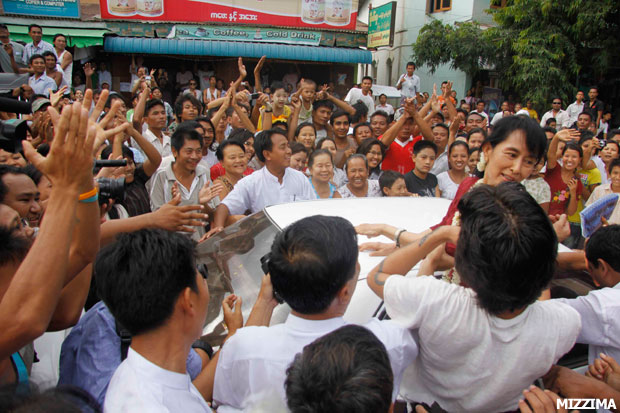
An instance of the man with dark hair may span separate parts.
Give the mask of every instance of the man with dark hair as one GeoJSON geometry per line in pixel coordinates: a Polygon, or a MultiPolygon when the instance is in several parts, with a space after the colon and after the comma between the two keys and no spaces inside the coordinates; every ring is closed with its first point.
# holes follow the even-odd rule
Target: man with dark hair
{"type": "Polygon", "coordinates": [[[433,168],[437,154],[437,145],[432,142],[423,140],[415,143],[413,147],[413,161],[415,165],[414,169],[404,175],[405,182],[408,192],[424,197],[435,197],[438,182],[436,175],[431,172],[433,168]]]}
{"type": "MultiPolygon", "coordinates": [[[[267,327],[246,327],[238,331],[226,344],[221,351],[216,372],[213,397],[219,412],[223,413],[253,408],[252,401],[271,397],[285,400],[285,372],[297,353],[314,340],[345,325],[343,317],[352,298],[359,277],[358,246],[355,230],[349,222],[340,217],[312,216],[300,220],[290,225],[277,235],[272,245],[267,264],[274,293],[290,306],[292,310],[285,323],[267,327]]],[[[392,401],[397,396],[402,372],[417,356],[417,347],[410,333],[389,320],[381,321],[374,318],[363,325],[374,333],[385,346],[389,355],[394,378],[392,401]]]]}
{"type": "Polygon", "coordinates": [[[603,114],[604,107],[604,103],[598,99],[599,91],[597,86],[593,86],[589,89],[588,96],[589,99],[585,102],[585,106],[582,112],[586,112],[590,113],[593,123],[595,120],[595,125],[598,127],[603,114]]]}
{"type": "Polygon", "coordinates": [[[414,74],[416,66],[413,62],[408,62],[406,65],[406,73],[402,74],[397,82],[396,88],[401,91],[402,98],[401,103],[407,98],[416,98],[421,89],[420,86],[420,77],[414,74]]]}
{"type": "Polygon", "coordinates": [[[56,82],[45,74],[46,70],[45,58],[41,55],[36,54],[31,57],[29,61],[30,68],[32,71],[33,75],[29,77],[28,84],[32,89],[34,94],[39,94],[44,95],[49,98],[50,94],[50,90],[55,91],[57,88],[56,82]]]}
{"type": "Polygon", "coordinates": [[[447,172],[449,168],[448,159],[448,149],[447,145],[449,140],[450,132],[449,127],[444,123],[437,123],[432,128],[434,143],[436,146],[436,159],[430,172],[436,176],[443,172],[447,172]]]}
{"type": "Polygon", "coordinates": [[[265,164],[263,168],[240,180],[217,208],[215,212],[214,226],[207,236],[212,235],[223,230],[228,215],[242,215],[248,210],[252,213],[262,210],[266,206],[298,201],[316,199],[316,194],[307,177],[301,172],[290,168],[291,151],[285,131],[276,128],[260,132],[255,138],[254,143],[255,152],[258,159],[265,164]]]}
{"type": "Polygon", "coordinates": [[[192,383],[186,368],[186,364],[191,345],[201,334],[208,307],[209,295],[206,279],[196,268],[194,242],[182,235],[162,230],[141,230],[136,232],[123,234],[118,237],[117,242],[102,249],[95,264],[98,292],[114,317],[132,336],[126,359],[120,365],[112,377],[105,397],[104,412],[139,411],[179,411],[206,412],[210,410],[203,397],[192,383]]]}
{"type": "Polygon", "coordinates": [[[486,130],[485,117],[475,111],[471,111],[467,116],[465,120],[465,132],[469,132],[475,128],[481,128],[486,130]]]}
{"type": "Polygon", "coordinates": [[[11,40],[8,28],[5,24],[0,24],[0,66],[5,73],[20,73],[20,68],[24,66],[23,61],[23,56],[24,46],[17,42],[11,40]]]}
{"type": "Polygon", "coordinates": [[[31,38],[32,42],[28,43],[24,46],[23,59],[23,63],[29,66],[31,57],[35,55],[42,55],[43,52],[48,51],[54,52],[54,47],[50,44],[42,39],[42,27],[36,24],[31,24],[28,28],[28,34],[31,38]]]}
{"type": "Polygon", "coordinates": [[[375,109],[374,99],[372,96],[372,92],[371,90],[373,81],[372,77],[368,76],[363,76],[361,84],[361,89],[355,88],[351,88],[345,98],[344,101],[352,105],[356,103],[361,100],[368,108],[368,113],[374,113],[375,109]]]}
{"type": "MultiPolygon", "coordinates": [[[[572,299],[558,299],[557,301],[570,305],[580,314],[582,321],[582,327],[577,342],[589,345],[588,360],[589,365],[603,353],[620,361],[620,229],[620,225],[610,225],[597,230],[587,241],[585,247],[586,266],[594,281],[603,288],[591,291],[588,295],[572,299]]],[[[603,376],[605,371],[599,372],[603,376]]]]}
{"type": "Polygon", "coordinates": [[[387,130],[389,125],[389,121],[390,117],[389,114],[381,110],[377,110],[371,115],[370,120],[370,126],[373,133],[373,138],[379,139],[387,130]]]}
{"type": "Polygon", "coordinates": [[[335,106],[328,100],[318,100],[312,103],[312,122],[315,127],[316,131],[316,139],[317,141],[321,139],[332,135],[331,131],[328,132],[329,125],[328,124],[335,106]]]}
{"type": "Polygon", "coordinates": [[[505,182],[495,187],[480,185],[470,190],[459,202],[460,226],[441,226],[420,240],[396,251],[370,272],[367,278],[370,288],[385,301],[387,313],[397,323],[416,331],[422,352],[404,378],[402,395],[409,401],[429,403],[437,402],[446,411],[514,411],[525,390],[535,380],[545,374],[573,345],[581,327],[579,315],[575,310],[562,303],[537,300],[552,278],[555,270],[558,241],[552,225],[544,211],[518,182],[505,182]],[[438,246],[447,242],[456,243],[456,269],[466,287],[448,283],[430,276],[407,278],[396,275],[406,273],[438,246]]]}
{"type": "Polygon", "coordinates": [[[304,348],[303,352],[296,355],[294,361],[287,370],[287,377],[285,381],[287,404],[292,413],[351,412],[362,413],[387,413],[391,411],[392,402],[393,376],[388,355],[385,347],[372,332],[361,326],[346,325],[316,340],[304,348]]]}
{"type": "Polygon", "coordinates": [[[174,108],[176,119],[169,127],[169,131],[173,133],[178,125],[183,122],[193,120],[198,116],[202,109],[202,104],[193,96],[189,94],[181,94],[177,99],[174,104],[174,108]]]}
{"type": "MultiPolygon", "coordinates": [[[[202,157],[203,138],[192,126],[184,127],[182,123],[172,136],[171,141],[172,151],[175,161],[162,169],[159,169],[152,178],[152,185],[150,195],[153,212],[172,200],[178,192],[181,196],[181,205],[202,205],[208,214],[214,210],[220,202],[218,196],[223,186],[219,184],[212,185],[208,170],[199,163],[202,157]]],[[[194,227],[192,238],[198,241],[205,233],[204,226],[194,227]]]]}
{"type": "Polygon", "coordinates": [[[22,169],[7,165],[0,165],[0,203],[5,204],[17,211],[22,219],[26,220],[31,227],[38,227],[42,212],[42,208],[39,199],[40,194],[38,189],[34,182],[22,169]]]}
{"type": "Polygon", "coordinates": [[[59,88],[65,85],[63,76],[62,72],[58,70],[57,65],[57,57],[55,53],[50,51],[45,51],[42,55],[44,59],[45,63],[45,67],[46,69],[45,73],[47,76],[55,81],[57,88],[59,88]]]}
{"type": "Polygon", "coordinates": [[[566,110],[568,117],[568,127],[571,127],[577,120],[579,114],[583,112],[585,106],[584,99],[585,93],[579,89],[576,94],[576,101],[569,105],[566,110]]]}
{"type": "Polygon", "coordinates": [[[342,169],[347,158],[354,153],[358,145],[354,138],[348,136],[348,134],[351,118],[348,113],[341,110],[338,110],[331,115],[330,124],[334,132],[334,139],[336,146],[336,154],[333,160],[335,167],[342,169]]]}
{"type": "Polygon", "coordinates": [[[379,97],[379,105],[376,105],[376,111],[380,111],[379,110],[383,111],[389,115],[391,115],[390,116],[394,114],[394,109],[392,105],[388,103],[387,102],[387,95],[383,94],[382,93],[379,97]]]}
{"type": "Polygon", "coordinates": [[[543,127],[547,126],[547,120],[554,118],[556,121],[556,129],[560,129],[563,127],[570,127],[569,121],[570,122],[568,113],[562,109],[562,99],[558,97],[554,97],[552,100],[552,108],[543,115],[540,122],[540,126],[543,127]]]}
{"type": "Polygon", "coordinates": [[[592,114],[588,111],[583,110],[585,111],[579,114],[577,119],[576,126],[578,130],[583,131],[589,130],[591,124],[593,119],[592,114]]]}
{"type": "MultiPolygon", "coordinates": [[[[147,125],[147,129],[143,134],[145,139],[158,151],[162,158],[168,156],[172,155],[171,139],[169,135],[165,133],[167,121],[166,110],[164,103],[158,99],[151,99],[146,102],[144,112],[144,119],[147,125]]],[[[144,156],[146,158],[144,151],[136,141],[132,139],[132,146],[140,151],[144,156]]]]}

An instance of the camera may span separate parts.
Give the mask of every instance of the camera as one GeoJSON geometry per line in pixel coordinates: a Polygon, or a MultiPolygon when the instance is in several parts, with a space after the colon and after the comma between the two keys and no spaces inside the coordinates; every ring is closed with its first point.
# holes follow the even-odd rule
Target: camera
{"type": "Polygon", "coordinates": [[[26,120],[14,119],[10,119],[5,121],[0,121],[0,148],[8,152],[14,153],[23,151],[21,141],[26,139],[29,128],[26,120]]]}
{"type": "Polygon", "coordinates": [[[109,203],[110,199],[112,199],[116,202],[123,201],[125,197],[125,178],[111,179],[113,178],[98,178],[97,180],[99,187],[99,203],[100,205],[109,203]]]}

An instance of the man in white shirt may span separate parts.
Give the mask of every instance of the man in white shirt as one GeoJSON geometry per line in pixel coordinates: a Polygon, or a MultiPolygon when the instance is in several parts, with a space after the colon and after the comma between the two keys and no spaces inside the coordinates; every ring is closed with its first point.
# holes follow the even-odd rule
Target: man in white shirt
{"type": "Polygon", "coordinates": [[[241,215],[249,210],[251,214],[259,211],[267,206],[290,202],[317,199],[316,194],[307,177],[303,173],[289,167],[290,163],[291,152],[285,132],[281,129],[277,128],[264,131],[256,136],[254,146],[257,158],[266,165],[252,174],[241,179],[224,199],[215,212],[214,228],[208,233],[208,237],[222,230],[229,215],[241,215]]]}
{"type": "Polygon", "coordinates": [[[421,354],[405,373],[400,394],[410,401],[429,403],[437,402],[445,411],[496,412],[516,410],[524,392],[532,382],[546,373],[573,345],[581,327],[580,315],[569,306],[555,301],[536,301],[554,275],[557,252],[557,238],[547,215],[519,183],[506,182],[494,187],[483,185],[472,188],[459,202],[460,226],[442,226],[415,242],[394,252],[370,272],[367,278],[370,288],[385,301],[387,313],[395,323],[415,331],[421,354]],[[455,270],[466,287],[436,279],[430,276],[404,277],[397,274],[405,274],[427,255],[437,248],[445,249],[445,242],[456,244],[455,270]]]}
{"type": "Polygon", "coordinates": [[[416,98],[418,93],[420,92],[420,80],[419,76],[415,75],[414,72],[416,67],[413,62],[408,62],[406,66],[406,73],[402,74],[399,79],[396,85],[396,88],[401,91],[402,100],[409,98],[416,98]]]}
{"type": "Polygon", "coordinates": [[[32,40],[32,42],[28,43],[24,46],[24,51],[22,56],[23,62],[27,66],[30,62],[30,60],[33,55],[41,55],[43,52],[48,51],[54,52],[54,47],[50,44],[42,40],[42,29],[39,25],[35,24],[30,24],[28,33],[32,40]]]}
{"type": "Polygon", "coordinates": [[[387,102],[387,97],[384,93],[379,96],[379,105],[376,105],[375,109],[378,111],[379,110],[386,112],[389,115],[394,115],[394,109],[392,105],[388,103],[387,102]]]}
{"type": "MultiPolygon", "coordinates": [[[[146,102],[144,113],[144,119],[148,127],[143,134],[146,139],[154,146],[163,158],[172,155],[171,139],[165,132],[167,120],[166,111],[163,101],[156,99],[151,99],[146,102]]],[[[140,147],[132,137],[132,147],[138,149],[144,155],[140,147]]]]}
{"type": "Polygon", "coordinates": [[[568,115],[568,121],[569,127],[573,125],[577,120],[580,113],[582,113],[585,106],[584,99],[585,96],[583,91],[578,91],[576,95],[576,101],[569,105],[566,111],[568,115]]]}
{"type": "Polygon", "coordinates": [[[104,412],[159,412],[170,411],[193,412],[211,412],[210,408],[192,382],[186,370],[186,361],[192,344],[201,334],[208,307],[209,295],[206,279],[197,271],[194,253],[194,243],[183,235],[163,230],[142,230],[120,235],[115,243],[102,250],[96,263],[98,290],[102,299],[114,317],[131,335],[131,343],[126,358],[120,365],[112,377],[105,397],[104,412]]]}
{"type": "Polygon", "coordinates": [[[561,129],[563,127],[569,127],[570,118],[567,112],[562,109],[562,100],[558,97],[552,98],[552,109],[545,113],[542,117],[540,122],[540,126],[543,127],[547,126],[546,123],[548,119],[552,118],[556,119],[557,130],[561,129]]]}
{"type": "Polygon", "coordinates": [[[57,90],[56,82],[45,74],[46,69],[45,60],[42,55],[32,55],[29,64],[33,74],[33,75],[29,77],[28,84],[32,89],[34,94],[41,94],[49,97],[51,88],[52,92],[57,90]]]}
{"type": "Polygon", "coordinates": [[[501,104],[500,109],[493,117],[490,123],[493,127],[500,119],[502,119],[504,115],[504,112],[509,110],[509,101],[505,101],[501,104]]]}
{"type": "Polygon", "coordinates": [[[367,107],[370,114],[375,113],[375,107],[374,100],[371,89],[373,80],[371,76],[366,76],[362,78],[361,89],[355,88],[350,89],[344,100],[351,105],[355,104],[360,99],[367,107]]]}
{"type": "MultiPolygon", "coordinates": [[[[354,294],[359,274],[357,235],[353,226],[341,217],[313,216],[295,222],[277,235],[270,252],[267,265],[273,287],[274,296],[279,297],[290,306],[292,310],[285,323],[269,327],[246,327],[239,330],[226,344],[221,351],[215,376],[214,393],[214,403],[218,405],[218,412],[252,411],[253,401],[266,397],[278,397],[285,402],[284,383],[287,369],[297,353],[316,339],[346,325],[343,316],[354,294]]],[[[401,376],[404,370],[417,356],[417,347],[410,332],[388,320],[382,321],[374,318],[362,325],[373,332],[385,346],[389,356],[394,378],[393,401],[398,393],[401,376]]]]}
{"type": "Polygon", "coordinates": [[[485,111],[486,104],[485,101],[481,100],[479,100],[476,104],[476,109],[470,113],[476,113],[484,117],[487,121],[488,123],[489,118],[487,113],[485,111]]]}
{"type": "Polygon", "coordinates": [[[588,239],[585,248],[586,265],[594,281],[604,288],[592,291],[587,295],[572,299],[563,299],[553,300],[567,304],[573,308],[580,314],[582,321],[582,326],[577,343],[589,344],[588,361],[591,365],[602,352],[620,362],[620,225],[609,225],[598,230],[588,239]]]}

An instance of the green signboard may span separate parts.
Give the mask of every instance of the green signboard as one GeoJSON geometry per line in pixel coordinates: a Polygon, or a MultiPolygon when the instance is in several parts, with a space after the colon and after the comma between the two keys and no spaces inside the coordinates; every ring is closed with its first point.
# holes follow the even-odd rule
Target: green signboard
{"type": "Polygon", "coordinates": [[[318,46],[321,41],[321,32],[273,28],[254,28],[230,26],[215,26],[177,25],[168,36],[169,38],[184,39],[219,40],[220,41],[242,41],[272,43],[279,43],[318,46]]]}
{"type": "Polygon", "coordinates": [[[369,16],[368,39],[367,48],[376,48],[382,46],[392,46],[393,44],[396,12],[396,2],[390,2],[376,8],[371,8],[369,16]]]}

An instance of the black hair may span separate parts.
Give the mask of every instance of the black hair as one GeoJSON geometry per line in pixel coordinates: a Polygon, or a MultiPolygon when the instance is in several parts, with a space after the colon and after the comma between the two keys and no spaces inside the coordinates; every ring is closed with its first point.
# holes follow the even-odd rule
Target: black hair
{"type": "Polygon", "coordinates": [[[470,156],[477,151],[480,152],[481,150],[481,148],[479,147],[471,147],[473,148],[469,148],[468,153],[469,157],[470,156]]]}
{"type": "MultiPolygon", "coordinates": [[[[448,133],[449,135],[449,126],[444,123],[438,123],[434,125],[433,124],[432,129],[439,127],[445,129],[448,133]]],[[[435,115],[437,115],[436,113],[435,115]]]]}
{"type": "Polygon", "coordinates": [[[85,412],[94,413],[101,413],[102,409],[96,399],[85,390],[77,386],[61,385],[47,389],[43,392],[31,383],[24,388],[19,384],[11,384],[3,386],[0,390],[0,411],[15,413],[81,413],[85,412]]]}
{"type": "Polygon", "coordinates": [[[317,100],[313,102],[312,106],[314,111],[318,110],[320,107],[324,107],[328,108],[332,111],[334,110],[334,106],[333,103],[328,100],[317,100]]]}
{"type": "Polygon", "coordinates": [[[110,109],[114,100],[121,100],[125,105],[127,108],[127,102],[125,98],[123,96],[116,92],[111,92],[109,94],[105,104],[104,108],[110,109]]]}
{"type": "Polygon", "coordinates": [[[298,138],[299,134],[304,127],[312,127],[315,133],[315,138],[316,136],[316,128],[313,123],[309,122],[306,122],[299,124],[295,130],[294,136],[298,138]]]}
{"type": "MultiPolygon", "coordinates": [[[[177,152],[181,150],[186,140],[195,140],[199,141],[201,148],[204,143],[202,136],[195,130],[195,127],[188,126],[184,127],[177,127],[171,138],[171,145],[177,152]]],[[[181,124],[187,123],[186,121],[181,124]]]]}
{"type": "Polygon", "coordinates": [[[133,336],[150,331],[159,327],[173,314],[176,300],[187,286],[194,291],[199,291],[196,281],[195,242],[185,235],[158,229],[144,229],[135,232],[120,234],[117,238],[116,242],[103,248],[98,254],[94,267],[97,288],[99,295],[114,316],[133,336]]]}
{"type": "Polygon", "coordinates": [[[410,61],[411,62],[407,62],[406,67],[410,66],[414,66],[414,68],[416,67],[415,63],[410,61]]]}
{"type": "Polygon", "coordinates": [[[610,140],[617,135],[620,135],[620,129],[611,129],[607,134],[607,140],[610,140]]]}
{"type": "Polygon", "coordinates": [[[3,203],[5,197],[9,190],[8,186],[4,183],[3,178],[5,175],[10,174],[16,175],[19,174],[26,174],[21,169],[12,165],[0,164],[0,203],[3,203]]]}
{"type": "Polygon", "coordinates": [[[4,24],[0,23],[0,29],[3,29],[8,31],[8,28],[6,24],[4,24]]]}
{"type": "Polygon", "coordinates": [[[387,112],[381,110],[377,110],[371,115],[370,120],[376,116],[381,116],[385,118],[386,120],[386,122],[388,122],[390,117],[387,112]]]}
{"type": "Polygon", "coordinates": [[[228,140],[234,140],[242,144],[242,145],[246,143],[250,138],[254,138],[254,134],[248,130],[246,129],[234,129],[230,134],[227,139],[228,140]]]}
{"type": "Polygon", "coordinates": [[[19,168],[21,171],[27,175],[34,181],[35,185],[39,184],[43,175],[33,164],[27,164],[25,167],[19,168]]]}
{"type": "Polygon", "coordinates": [[[549,126],[545,126],[543,129],[543,130],[545,133],[548,132],[555,134],[554,135],[558,132],[557,131],[556,129],[549,126]]]}
{"type": "Polygon", "coordinates": [[[379,179],[379,183],[382,195],[386,196],[383,190],[385,188],[391,189],[395,182],[399,179],[404,179],[404,175],[396,171],[390,170],[384,170],[379,179]]]}
{"type": "Polygon", "coordinates": [[[302,152],[306,153],[306,156],[308,156],[308,151],[306,147],[302,144],[298,142],[291,142],[290,145],[291,151],[291,155],[302,152]]]}
{"type": "MultiPolygon", "coordinates": [[[[113,151],[113,145],[108,145],[102,150],[101,155],[101,160],[105,160],[109,159],[113,151]]],[[[123,158],[129,158],[133,163],[134,161],[134,154],[131,150],[130,148],[125,145],[122,145],[122,154],[123,158]]]]}
{"type": "Polygon", "coordinates": [[[587,115],[589,117],[590,121],[592,121],[592,117],[593,118],[591,113],[587,111],[582,111],[584,112],[579,113],[578,117],[582,115],[587,115]]]}
{"type": "Polygon", "coordinates": [[[158,99],[151,99],[146,102],[144,111],[144,115],[148,117],[149,112],[156,106],[162,106],[165,111],[165,106],[162,100],[158,99]]]}
{"type": "Polygon", "coordinates": [[[546,126],[550,126],[551,123],[556,123],[557,126],[557,122],[556,118],[552,118],[554,117],[547,119],[545,125],[546,126]]]}
{"type": "Polygon", "coordinates": [[[288,124],[286,121],[282,120],[278,120],[272,123],[272,129],[275,128],[279,128],[288,132],[288,124]],[[281,127],[283,126],[284,128],[281,127]]]}
{"type": "Polygon", "coordinates": [[[330,124],[333,125],[335,119],[345,116],[346,116],[348,123],[351,123],[351,116],[346,112],[342,110],[338,110],[334,112],[333,112],[330,118],[330,124]]]}
{"type": "Polygon", "coordinates": [[[273,142],[272,137],[275,135],[281,135],[286,137],[286,134],[283,130],[275,128],[270,129],[262,131],[257,135],[255,137],[254,144],[255,154],[262,163],[266,161],[264,156],[263,151],[269,151],[269,152],[273,150],[273,142]]]}
{"type": "Polygon", "coordinates": [[[273,81],[270,88],[271,90],[271,94],[275,93],[277,90],[282,89],[286,91],[286,87],[284,83],[280,81],[273,81]]]}
{"type": "Polygon", "coordinates": [[[28,31],[29,33],[32,29],[33,28],[38,28],[42,31],[43,30],[42,27],[37,24],[30,24],[28,27],[28,31]]]}
{"type": "Polygon", "coordinates": [[[235,146],[240,147],[243,151],[245,154],[245,149],[244,145],[237,140],[226,139],[220,144],[216,150],[216,155],[217,159],[221,162],[224,158],[224,149],[229,146],[235,146]]]}
{"type": "Polygon", "coordinates": [[[58,59],[55,53],[51,51],[47,50],[42,53],[41,52],[41,56],[43,56],[45,58],[49,56],[51,56],[57,61],[58,59]]]}
{"type": "Polygon", "coordinates": [[[55,40],[59,37],[64,37],[66,41],[67,37],[63,34],[58,33],[53,36],[53,42],[55,42],[55,40]]]}
{"type": "Polygon", "coordinates": [[[477,186],[464,195],[457,206],[461,216],[461,230],[456,248],[455,258],[456,268],[462,279],[477,295],[478,305],[492,315],[497,316],[504,312],[519,310],[535,302],[554,275],[558,241],[552,225],[544,211],[520,183],[506,182],[495,187],[484,185],[477,186]]]}
{"type": "Polygon", "coordinates": [[[232,107],[228,107],[225,111],[226,118],[227,117],[231,117],[232,115],[235,111],[236,110],[232,107]]]}
{"type": "Polygon", "coordinates": [[[316,157],[320,155],[324,155],[327,154],[330,159],[330,163],[331,161],[333,165],[333,159],[332,155],[330,151],[326,149],[315,149],[310,155],[308,161],[308,166],[310,169],[313,165],[316,157]]]}
{"type": "MultiPolygon", "coordinates": [[[[610,175],[614,167],[620,167],[620,158],[619,158],[612,160],[609,165],[608,170],[608,171],[610,175]]],[[[620,147],[620,145],[616,144],[620,147]]]]}
{"type": "Polygon", "coordinates": [[[469,143],[470,136],[474,134],[479,133],[483,135],[484,140],[486,140],[488,136],[487,132],[482,128],[472,128],[467,134],[466,138],[469,143]]]}
{"type": "Polygon", "coordinates": [[[467,118],[468,114],[468,112],[460,107],[456,109],[457,113],[461,113],[465,115],[465,118],[467,118]]]}
{"type": "Polygon", "coordinates": [[[368,115],[368,108],[363,102],[359,101],[358,102],[352,105],[351,105],[355,110],[354,116],[350,116],[350,123],[358,123],[364,117],[368,115]]]}
{"type": "Polygon", "coordinates": [[[31,64],[36,59],[43,59],[44,62],[46,60],[42,54],[33,54],[29,59],[28,63],[31,64]]]}
{"type": "Polygon", "coordinates": [[[362,78],[362,82],[361,80],[360,84],[363,83],[364,80],[371,80],[369,81],[373,82],[373,78],[370,76],[365,76],[362,78]]]}
{"type": "MultiPolygon", "coordinates": [[[[597,268],[599,267],[598,259],[605,261],[615,272],[620,272],[620,225],[609,225],[599,228],[588,240],[585,247],[585,255],[590,264],[597,268]]],[[[616,166],[620,166],[619,161],[616,166]]]]}
{"type": "Polygon", "coordinates": [[[486,102],[485,101],[481,99],[482,100],[478,100],[476,103],[477,106],[479,104],[482,103],[486,105],[486,102]]]}
{"type": "Polygon", "coordinates": [[[331,332],[304,347],[303,351],[297,354],[286,372],[285,388],[288,409],[293,413],[353,412],[360,413],[387,413],[392,405],[393,375],[388,354],[384,345],[373,333],[363,327],[355,325],[347,325],[331,332]]]}
{"type": "Polygon", "coordinates": [[[584,130],[580,131],[580,138],[578,142],[578,144],[580,147],[583,143],[588,141],[594,139],[595,136],[594,133],[588,130],[584,130]]]}
{"type": "Polygon", "coordinates": [[[448,151],[448,155],[450,155],[455,147],[459,146],[463,146],[468,154],[469,152],[469,145],[465,142],[461,140],[456,140],[449,146],[448,151]]]}
{"type": "Polygon", "coordinates": [[[202,105],[196,98],[196,97],[190,94],[183,94],[179,96],[175,102],[174,107],[175,114],[180,121],[183,110],[183,106],[186,101],[191,102],[197,109],[198,113],[202,112],[202,105]]]}
{"type": "Polygon", "coordinates": [[[565,146],[562,151],[562,155],[564,155],[565,154],[567,150],[573,150],[578,152],[580,156],[580,158],[583,158],[583,151],[580,145],[574,142],[568,142],[565,146]]]}
{"type": "Polygon", "coordinates": [[[356,159],[361,159],[363,160],[365,164],[366,170],[369,170],[369,167],[368,162],[366,156],[361,154],[356,153],[351,155],[345,160],[344,167],[344,171],[346,172],[348,168],[349,163],[353,160],[356,159]]]}
{"type": "Polygon", "coordinates": [[[515,131],[519,130],[524,133],[526,141],[526,146],[528,150],[537,163],[546,153],[547,145],[547,139],[545,134],[542,129],[536,121],[529,117],[524,115],[511,116],[504,117],[497,122],[492,132],[484,141],[482,147],[488,143],[493,148],[505,140],[515,131]]]}
{"type": "Polygon", "coordinates": [[[432,141],[420,140],[414,144],[413,151],[414,156],[416,155],[423,150],[428,148],[432,149],[435,153],[435,155],[437,154],[438,150],[438,149],[437,145],[433,142],[432,141]]]}
{"type": "Polygon", "coordinates": [[[335,141],[333,138],[329,137],[326,137],[321,139],[317,142],[316,147],[317,149],[321,149],[322,148],[322,144],[326,141],[331,141],[335,146],[335,141]]]}
{"type": "Polygon", "coordinates": [[[355,153],[361,154],[366,156],[370,151],[373,146],[379,145],[382,155],[382,160],[385,156],[386,148],[385,144],[379,140],[375,138],[368,138],[361,142],[355,153]]]}
{"type": "Polygon", "coordinates": [[[383,96],[387,98],[387,95],[385,93],[381,93],[379,96],[379,98],[383,97],[383,96]]]}
{"type": "Polygon", "coordinates": [[[475,111],[473,111],[469,113],[466,118],[465,121],[466,122],[468,121],[470,117],[474,116],[478,116],[483,119],[484,119],[484,116],[482,114],[475,111]]]}
{"type": "Polygon", "coordinates": [[[345,284],[355,276],[358,253],[357,235],[351,223],[340,217],[316,215],[299,220],[290,225],[277,235],[272,245],[268,266],[274,291],[294,310],[302,314],[319,314],[325,311],[345,284]]]}
{"type": "Polygon", "coordinates": [[[355,136],[358,129],[362,127],[366,127],[370,129],[372,135],[372,130],[370,124],[366,122],[367,123],[360,123],[356,125],[353,129],[353,136],[355,136]]]}

